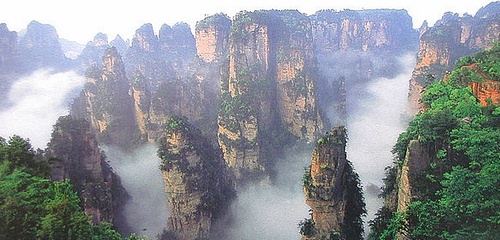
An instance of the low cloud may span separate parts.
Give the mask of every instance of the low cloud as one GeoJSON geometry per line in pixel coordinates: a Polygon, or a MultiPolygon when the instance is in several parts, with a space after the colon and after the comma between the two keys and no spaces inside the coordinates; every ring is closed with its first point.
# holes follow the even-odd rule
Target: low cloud
{"type": "Polygon", "coordinates": [[[28,76],[22,77],[13,84],[7,95],[6,106],[0,106],[0,121],[3,125],[0,129],[0,136],[7,138],[15,134],[25,138],[29,138],[33,147],[44,149],[49,141],[51,136],[52,128],[59,116],[66,115],[69,113],[69,104],[82,88],[85,81],[84,77],[72,71],[55,73],[48,69],[41,69],[28,76]]]}
{"type": "Polygon", "coordinates": [[[102,148],[115,172],[120,176],[122,185],[130,196],[130,200],[125,203],[123,216],[125,216],[125,221],[130,228],[130,231],[140,236],[145,235],[152,239],[163,232],[167,225],[167,221],[169,214],[167,198],[165,192],[164,184],[160,168],[160,160],[157,154],[158,147],[152,143],[148,143],[129,152],[123,151],[116,147],[103,146],[102,148]]]}
{"type": "Polygon", "coordinates": [[[377,189],[383,186],[384,171],[385,167],[392,164],[393,158],[391,151],[398,138],[399,134],[405,130],[407,123],[405,119],[408,89],[408,85],[415,62],[413,54],[408,54],[399,58],[399,63],[401,71],[398,75],[392,78],[378,78],[352,89],[347,89],[347,101],[353,104],[348,105],[348,113],[347,124],[349,141],[347,147],[348,159],[352,162],[356,172],[359,174],[361,182],[364,188],[368,214],[365,220],[370,220],[374,218],[374,213],[382,206],[382,200],[377,197],[378,193],[377,189]]]}

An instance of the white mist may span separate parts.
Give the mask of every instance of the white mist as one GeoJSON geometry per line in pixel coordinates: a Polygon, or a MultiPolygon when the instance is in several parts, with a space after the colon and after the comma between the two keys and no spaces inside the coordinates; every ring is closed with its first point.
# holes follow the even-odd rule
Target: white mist
{"type": "Polygon", "coordinates": [[[361,183],[363,187],[367,210],[367,215],[364,219],[365,225],[365,234],[368,234],[367,221],[373,219],[376,212],[382,205],[383,201],[377,197],[380,188],[383,186],[384,170],[386,167],[392,164],[393,158],[391,151],[398,138],[399,134],[405,130],[407,124],[405,120],[406,107],[407,103],[408,85],[415,62],[414,54],[407,54],[399,59],[403,68],[400,74],[393,78],[381,78],[375,79],[354,89],[347,89],[347,103],[354,103],[347,108],[348,115],[347,121],[348,137],[347,154],[349,159],[353,164],[355,170],[359,175],[361,183]]]}
{"type": "Polygon", "coordinates": [[[154,239],[157,235],[161,234],[166,227],[169,214],[168,204],[162,176],[160,169],[160,159],[157,155],[158,147],[152,143],[148,143],[129,152],[124,152],[116,147],[104,146],[102,147],[113,169],[121,179],[122,185],[130,196],[130,200],[125,203],[124,212],[125,220],[131,231],[135,233],[139,236],[148,236],[149,239],[154,239]]]}
{"type": "Polygon", "coordinates": [[[76,96],[83,87],[85,79],[81,76],[72,71],[54,73],[48,69],[40,69],[28,76],[22,77],[16,81],[12,85],[4,102],[7,106],[0,106],[0,123],[2,123],[0,130],[0,136],[7,139],[15,134],[25,138],[29,138],[30,142],[34,148],[45,149],[47,144],[50,140],[53,127],[59,117],[69,113],[69,105],[72,98],[76,96]]]}
{"type": "Polygon", "coordinates": [[[239,192],[237,198],[231,208],[233,216],[232,223],[227,230],[226,235],[223,239],[231,240],[235,239],[242,240],[283,239],[290,240],[297,239],[301,239],[298,226],[299,222],[305,218],[309,217],[308,211],[309,209],[305,202],[305,197],[302,186],[302,177],[304,173],[304,168],[309,166],[312,149],[303,151],[287,150],[285,156],[276,163],[276,179],[271,183],[267,180],[263,180],[258,183],[254,183],[239,192]]]}

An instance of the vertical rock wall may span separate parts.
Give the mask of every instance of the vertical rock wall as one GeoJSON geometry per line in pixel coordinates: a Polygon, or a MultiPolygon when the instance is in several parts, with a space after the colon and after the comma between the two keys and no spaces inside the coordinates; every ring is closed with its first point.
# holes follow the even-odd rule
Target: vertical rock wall
{"type": "Polygon", "coordinates": [[[491,43],[500,39],[500,14],[498,11],[499,2],[493,2],[478,11],[474,17],[467,14],[459,18],[458,14],[447,13],[437,22],[430,28],[423,28],[421,34],[417,62],[410,81],[410,87],[408,113],[413,116],[418,113],[422,107],[419,101],[424,87],[429,83],[441,80],[447,71],[451,71],[454,67],[456,61],[461,57],[475,53],[481,50],[491,48],[491,43]]]}
{"type": "Polygon", "coordinates": [[[306,203],[311,207],[312,217],[307,223],[303,222],[301,228],[303,239],[362,239],[362,224],[361,217],[365,212],[362,192],[357,174],[354,172],[350,163],[346,157],[345,147],[347,139],[346,129],[343,127],[335,127],[323,137],[319,139],[311,157],[311,166],[306,172],[303,179],[304,189],[306,197],[306,203]]]}
{"type": "Polygon", "coordinates": [[[114,176],[109,165],[105,162],[105,157],[102,153],[87,121],[80,119],[75,119],[69,116],[65,116],[59,118],[54,128],[51,140],[48,145],[47,151],[47,155],[53,159],[51,166],[51,179],[57,181],[61,181],[65,179],[69,179],[82,200],[83,207],[85,212],[90,215],[93,223],[98,224],[104,221],[109,222],[113,222],[114,218],[114,201],[112,193],[112,188],[117,186],[112,186],[114,176]]]}
{"type": "Polygon", "coordinates": [[[160,148],[158,153],[162,161],[161,167],[167,196],[171,213],[167,224],[169,233],[174,239],[212,239],[213,227],[215,222],[219,216],[223,215],[235,195],[232,185],[228,178],[220,151],[213,149],[209,143],[196,128],[189,124],[185,118],[170,118],[166,124],[166,136],[160,140],[160,148]]]}
{"type": "Polygon", "coordinates": [[[231,29],[230,41],[228,78],[223,80],[221,84],[221,103],[218,121],[219,128],[218,139],[226,161],[237,179],[244,179],[246,175],[263,174],[272,163],[272,155],[280,150],[283,143],[277,141],[289,141],[297,139],[311,140],[324,126],[315,102],[314,71],[314,58],[311,26],[307,17],[296,11],[256,11],[254,12],[241,12],[236,16],[231,29]]]}

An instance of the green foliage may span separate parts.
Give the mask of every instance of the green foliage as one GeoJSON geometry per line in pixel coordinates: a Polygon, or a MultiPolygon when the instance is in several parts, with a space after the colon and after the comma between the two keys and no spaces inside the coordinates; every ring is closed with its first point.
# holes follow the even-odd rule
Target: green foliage
{"type": "Polygon", "coordinates": [[[189,132],[190,130],[189,124],[187,118],[178,116],[173,116],[168,118],[164,125],[165,125],[165,132],[168,134],[179,131],[184,132],[189,132]]]}
{"type": "Polygon", "coordinates": [[[382,188],[382,192],[381,192],[379,197],[383,198],[387,197],[393,192],[397,189],[397,167],[395,166],[389,166],[385,168],[385,176],[383,179],[384,185],[382,188]]]}
{"type": "Polygon", "coordinates": [[[90,239],[122,239],[116,231],[112,230],[110,224],[92,226],[90,219],[83,211],[80,205],[80,200],[69,181],[57,182],[50,181],[46,172],[40,171],[40,165],[47,162],[37,160],[29,142],[15,135],[8,142],[4,140],[0,141],[0,223],[0,239],[90,239]]]}
{"type": "Polygon", "coordinates": [[[300,221],[298,225],[300,234],[303,236],[310,237],[308,236],[313,236],[313,235],[315,231],[314,225],[315,225],[313,220],[310,218],[304,218],[304,219],[300,221]]]}
{"type": "Polygon", "coordinates": [[[230,20],[229,16],[223,13],[218,13],[211,16],[209,16],[202,20],[197,22],[195,27],[197,31],[211,27],[219,27],[221,26],[229,28],[231,24],[231,20],[230,20]]]}
{"type": "Polygon", "coordinates": [[[460,60],[457,64],[458,68],[452,72],[449,82],[439,82],[429,85],[423,95],[422,102],[428,107],[426,111],[416,116],[407,129],[399,138],[393,150],[400,165],[410,140],[417,139],[427,144],[431,162],[428,169],[416,176],[414,190],[418,193],[406,212],[390,214],[385,210],[381,212],[371,224],[372,232],[381,239],[390,239],[402,230],[412,239],[494,239],[500,236],[500,191],[498,187],[500,170],[500,139],[499,108],[493,104],[483,107],[479,104],[466,84],[472,81],[478,81],[486,75],[482,74],[492,69],[485,77],[496,78],[494,69],[498,66],[499,52],[498,44],[491,49],[460,60]],[[477,67],[471,68],[467,66],[476,63],[477,67]]]}
{"type": "Polygon", "coordinates": [[[499,81],[500,79],[500,60],[498,56],[500,55],[500,41],[498,41],[493,43],[491,49],[482,51],[474,55],[468,56],[463,57],[459,59],[455,65],[456,69],[452,73],[453,78],[462,78],[461,81],[457,81],[457,83],[465,83],[473,81],[482,81],[485,77],[489,79],[499,81]],[[475,68],[470,68],[476,64],[478,65],[475,68]]]}
{"type": "Polygon", "coordinates": [[[385,240],[396,239],[396,234],[400,232],[402,230],[404,223],[404,213],[396,212],[393,216],[393,217],[389,219],[387,226],[381,233],[379,237],[379,239],[385,240]]]}
{"type": "MultiPolygon", "coordinates": [[[[394,211],[383,205],[375,214],[375,218],[369,221],[368,223],[370,227],[370,232],[368,238],[372,240],[389,239],[394,239],[395,232],[390,229],[393,229],[392,225],[389,229],[389,226],[395,220],[393,219],[394,215],[394,211]],[[384,237],[381,236],[384,235],[384,237]]],[[[400,229],[395,229],[398,230],[400,229]]]]}

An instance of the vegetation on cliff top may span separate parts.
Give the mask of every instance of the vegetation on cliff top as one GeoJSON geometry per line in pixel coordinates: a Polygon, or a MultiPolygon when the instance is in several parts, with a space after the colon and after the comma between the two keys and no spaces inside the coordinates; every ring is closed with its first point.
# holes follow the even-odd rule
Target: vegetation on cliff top
{"type": "MultiPolygon", "coordinates": [[[[308,199],[314,199],[320,201],[331,201],[332,206],[338,204],[342,205],[341,201],[345,202],[344,217],[340,225],[340,229],[329,229],[328,235],[328,239],[362,239],[363,229],[363,222],[362,217],[366,212],[364,199],[358,174],[354,170],[350,161],[344,159],[345,163],[344,168],[327,164],[320,166],[323,170],[333,170],[332,167],[336,167],[343,172],[339,172],[333,177],[337,177],[336,181],[342,181],[340,185],[335,184],[327,187],[320,185],[316,186],[313,182],[311,172],[311,166],[307,168],[303,178],[303,185],[308,199]],[[338,196],[341,192],[341,197],[338,196]]],[[[344,126],[340,126],[327,133],[324,137],[318,139],[316,145],[315,151],[324,152],[330,151],[320,149],[330,149],[342,146],[344,149],[347,142],[347,132],[344,126]]],[[[314,219],[310,218],[302,220],[299,224],[299,231],[304,236],[324,237],[325,233],[315,227],[314,219]]],[[[341,166],[340,159],[334,160],[336,157],[326,153],[324,157],[330,157],[328,161],[341,166]]],[[[324,171],[327,175],[335,171],[324,171]]]]}
{"type": "Polygon", "coordinates": [[[183,173],[200,176],[189,179],[191,175],[186,175],[185,184],[192,187],[191,191],[200,191],[205,190],[199,209],[211,213],[215,218],[225,211],[227,205],[236,195],[229,180],[225,174],[225,168],[221,153],[218,149],[214,149],[206,137],[204,137],[199,129],[190,124],[186,117],[174,116],[168,119],[165,124],[165,132],[167,136],[161,139],[158,151],[158,155],[162,161],[161,164],[161,169],[168,172],[175,166],[179,168],[183,173]],[[180,134],[184,143],[179,145],[179,149],[173,150],[178,146],[173,146],[165,139],[173,134],[180,134]],[[188,163],[187,155],[192,155],[193,152],[199,159],[194,167],[188,163]]]}
{"type": "MultiPolygon", "coordinates": [[[[496,44],[492,49],[461,59],[447,81],[436,82],[426,88],[422,100],[428,109],[415,117],[405,132],[401,134],[393,150],[396,160],[394,168],[401,169],[409,141],[415,139],[427,145],[431,154],[431,161],[427,169],[418,175],[415,188],[417,193],[406,212],[397,212],[393,209],[383,208],[379,210],[377,218],[371,222],[371,238],[376,239],[392,239],[399,233],[403,233],[412,239],[494,239],[500,236],[500,191],[497,187],[500,183],[500,145],[500,106],[491,104],[483,106],[478,103],[467,83],[471,81],[480,81],[486,77],[498,81],[497,69],[500,69],[499,56],[500,45],[496,44]],[[463,66],[477,64],[479,68],[470,68],[465,75],[463,66]]],[[[397,190],[394,170],[389,170],[384,191],[397,190]]]]}
{"type": "MultiPolygon", "coordinates": [[[[35,152],[28,141],[18,136],[13,136],[7,141],[0,137],[0,223],[0,239],[111,239],[123,239],[112,227],[108,222],[96,226],[92,225],[89,216],[84,213],[81,206],[81,202],[69,181],[55,182],[50,181],[48,161],[39,153],[35,152]]],[[[135,235],[127,239],[137,239],[135,235]]]]}

